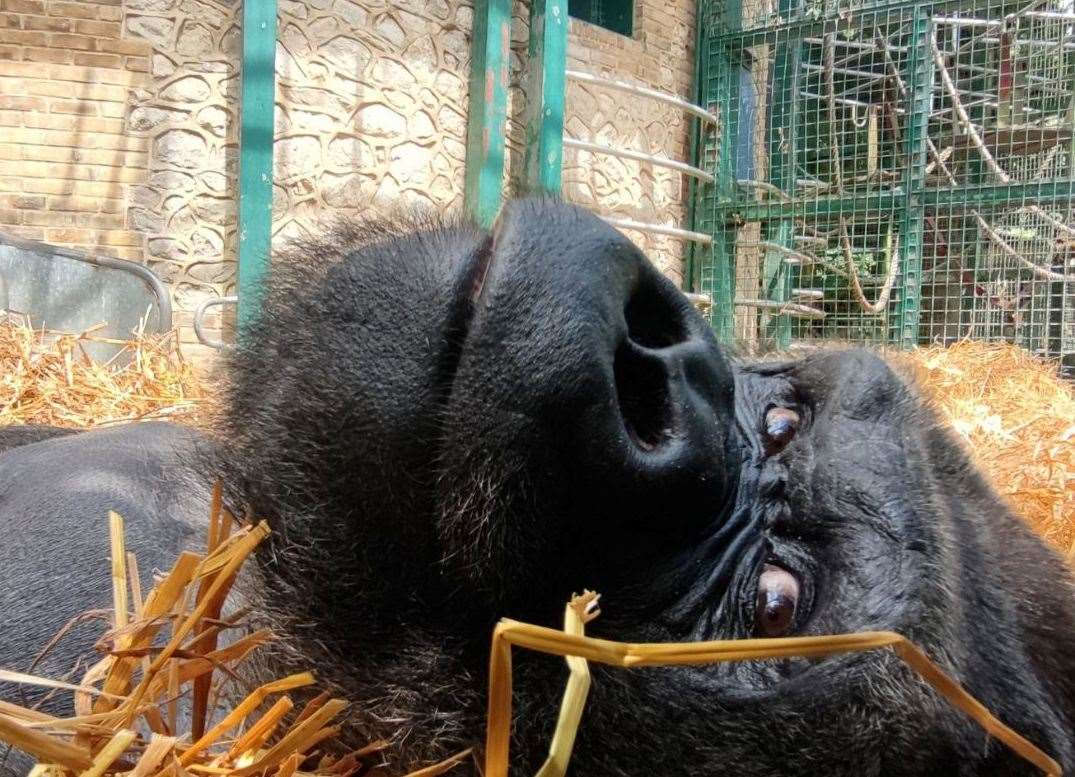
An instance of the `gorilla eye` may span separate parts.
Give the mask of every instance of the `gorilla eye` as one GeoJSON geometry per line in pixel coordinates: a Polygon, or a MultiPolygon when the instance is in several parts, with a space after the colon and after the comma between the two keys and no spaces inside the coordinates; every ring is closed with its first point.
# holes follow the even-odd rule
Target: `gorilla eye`
{"type": "Polygon", "coordinates": [[[754,625],[755,635],[761,637],[779,637],[787,635],[794,624],[800,588],[797,578],[785,569],[771,564],[766,564],[759,578],[754,625]]]}
{"type": "Polygon", "coordinates": [[[764,423],[765,427],[765,439],[767,451],[771,454],[783,449],[794,437],[799,428],[801,420],[797,412],[788,408],[776,407],[769,410],[766,414],[764,423]]]}

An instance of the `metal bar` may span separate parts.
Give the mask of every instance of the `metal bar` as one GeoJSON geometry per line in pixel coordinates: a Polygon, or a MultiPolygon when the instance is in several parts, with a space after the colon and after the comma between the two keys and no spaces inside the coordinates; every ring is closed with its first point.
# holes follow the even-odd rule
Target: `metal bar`
{"type": "Polygon", "coordinates": [[[966,186],[955,188],[931,189],[922,193],[922,201],[928,208],[955,208],[955,209],[986,207],[1017,201],[1032,201],[1040,205],[1054,202],[1065,203],[1075,197],[1075,179],[1055,179],[1046,181],[1014,182],[1007,184],[985,184],[978,186],[966,186]]]}
{"type": "MultiPolygon", "coordinates": [[[[1066,41],[1067,35],[1059,41],[1047,41],[1028,39],[1018,39],[1016,42],[1019,47],[1033,47],[1053,49],[1053,50],[1060,49],[1067,51],[1075,50],[1075,43],[1066,41]]],[[[978,39],[981,43],[1000,44],[1000,38],[988,36],[984,36],[978,39]]]]}
{"type": "MultiPolygon", "coordinates": [[[[830,11],[817,17],[801,14],[793,18],[784,17],[788,21],[750,30],[750,42],[752,46],[768,42],[773,43],[785,38],[818,39],[847,13],[846,7],[838,2],[827,5],[830,11]]],[[[904,18],[908,10],[907,0],[892,0],[888,2],[871,3],[856,7],[853,13],[854,25],[857,29],[867,29],[897,19],[904,18]]],[[[743,39],[743,32],[734,27],[711,38],[715,49],[727,46],[736,47],[736,39],[743,39]]],[[[934,13],[951,15],[966,7],[966,0],[939,0],[930,5],[934,13]]],[[[1008,15],[1009,19],[1056,12],[1029,12],[1008,15]]],[[[900,47],[892,46],[891,51],[900,51],[900,47]]]]}
{"type": "Polygon", "coordinates": [[[810,289],[796,288],[792,290],[792,297],[801,299],[824,300],[824,291],[817,289],[810,289]]]}
{"type": "Polygon", "coordinates": [[[654,100],[680,109],[707,123],[716,123],[716,118],[703,108],[675,95],[646,87],[625,82],[596,76],[582,71],[567,69],[566,76],[570,80],[591,84],[595,86],[628,93],[654,100]]]}
{"type": "Polygon", "coordinates": [[[603,217],[606,222],[618,228],[669,236],[705,245],[711,245],[713,241],[712,236],[699,232],[678,228],[626,219],[607,217],[603,217]]]}
{"type": "Polygon", "coordinates": [[[892,211],[902,203],[902,197],[898,190],[890,189],[859,194],[849,193],[844,195],[765,202],[759,202],[728,199],[717,202],[715,208],[719,218],[731,219],[736,218],[745,221],[795,217],[825,219],[855,212],[862,213],[869,211],[892,211]]]}
{"type": "Polygon", "coordinates": [[[504,170],[505,142],[504,134],[507,106],[509,41],[512,0],[479,0],[475,3],[469,87],[464,206],[468,215],[481,225],[490,226],[501,208],[504,170]]]}
{"type": "MultiPolygon", "coordinates": [[[[832,69],[833,73],[868,79],[869,83],[873,83],[887,78],[887,75],[883,73],[877,73],[847,68],[841,68],[837,67],[832,69]]],[[[800,65],[802,69],[813,72],[823,73],[826,69],[822,66],[804,62],[800,65]]]]}
{"type": "Polygon", "coordinates": [[[277,0],[247,1],[243,3],[243,46],[241,72],[241,111],[240,116],[238,293],[239,303],[237,319],[240,336],[254,323],[260,309],[261,295],[271,259],[276,32],[277,28],[277,0]]]}
{"type": "Polygon", "coordinates": [[[971,17],[965,17],[937,15],[933,17],[935,23],[943,25],[957,25],[963,27],[995,27],[1004,25],[1004,19],[983,19],[971,17]]]}
{"type": "MultiPolygon", "coordinates": [[[[731,200],[735,196],[736,180],[736,152],[739,112],[739,80],[737,68],[738,58],[720,49],[715,69],[715,89],[709,101],[719,112],[718,128],[714,137],[715,171],[715,183],[709,195],[715,209],[723,202],[731,200]]],[[[730,344],[734,338],[734,305],[737,255],[736,250],[737,232],[732,219],[718,217],[710,225],[713,235],[710,274],[708,288],[703,287],[703,292],[708,292],[713,302],[710,318],[711,326],[718,340],[730,344]]]]}
{"type": "Polygon", "coordinates": [[[899,260],[900,293],[893,317],[891,335],[902,348],[911,348],[917,344],[921,313],[922,263],[925,210],[919,195],[925,185],[925,172],[927,157],[928,124],[932,107],[935,68],[929,50],[933,34],[933,25],[928,8],[920,5],[915,7],[905,81],[908,85],[910,113],[904,134],[904,199],[899,228],[899,259],[889,255],[889,261],[899,260]]]}
{"type": "Polygon", "coordinates": [[[1075,22],[1075,13],[1051,11],[1029,11],[1020,15],[1024,18],[1030,18],[1048,20],[1064,21],[1075,22]]]}
{"type": "MultiPolygon", "coordinates": [[[[799,98],[803,47],[800,40],[790,39],[777,44],[774,63],[771,116],[767,141],[770,160],[769,181],[774,188],[783,194],[794,191],[800,142],[798,135],[800,102],[799,98]]],[[[779,348],[786,349],[791,343],[791,318],[785,314],[793,283],[792,270],[785,258],[792,248],[794,237],[794,221],[789,217],[766,223],[767,246],[763,261],[762,274],[763,294],[772,304],[769,308],[780,312],[768,318],[765,335],[779,348]]],[[[800,10],[800,0],[780,0],[780,15],[786,17],[800,10]]]]}
{"type": "MultiPolygon", "coordinates": [[[[692,76],[692,95],[698,105],[705,105],[704,87],[706,83],[706,73],[704,52],[706,47],[706,15],[703,11],[703,2],[695,5],[694,68],[692,76]]],[[[683,280],[683,289],[688,292],[696,292],[700,287],[699,275],[702,263],[708,258],[707,254],[713,238],[709,236],[709,244],[690,242],[687,247],[683,280]]],[[[706,188],[696,179],[690,176],[687,180],[688,186],[687,223],[691,230],[696,230],[701,220],[699,214],[706,188]]],[[[690,122],[690,160],[697,167],[704,170],[704,142],[703,134],[709,126],[696,116],[690,122]]],[[[712,301],[706,297],[710,306],[712,301]]]]}
{"type": "MultiPolygon", "coordinates": [[[[784,217],[819,218],[823,219],[853,212],[880,211],[894,211],[903,206],[903,188],[859,194],[766,202],[746,201],[729,197],[715,203],[714,208],[717,218],[737,218],[747,221],[784,217]]],[[[1001,206],[1010,202],[1031,200],[1042,206],[1053,202],[1065,204],[1075,197],[1075,179],[1055,179],[1051,180],[1003,184],[968,185],[951,188],[931,188],[920,191],[917,196],[927,209],[942,208],[959,211],[994,206],[1001,206]]]]}
{"type": "Polygon", "coordinates": [[[629,159],[675,170],[683,174],[692,176],[707,183],[712,183],[714,179],[712,175],[691,165],[673,160],[628,149],[620,149],[608,146],[570,138],[564,138],[563,146],[585,151],[629,159]]]}
{"type": "Polygon", "coordinates": [[[206,314],[211,307],[238,303],[238,296],[226,296],[217,298],[211,298],[203,301],[196,309],[193,320],[193,326],[194,332],[199,342],[214,349],[221,350],[227,346],[224,342],[210,338],[204,328],[205,324],[204,319],[206,314]]]}
{"type": "Polygon", "coordinates": [[[737,298],[732,304],[737,307],[748,307],[774,310],[778,311],[777,315],[781,318],[792,317],[814,319],[823,319],[827,316],[825,312],[808,306],[792,302],[782,302],[770,300],[737,298]]]}
{"type": "MultiPolygon", "coordinates": [[[[833,44],[839,48],[847,48],[875,53],[878,51],[876,44],[836,39],[833,44]]],[[[808,37],[803,39],[804,43],[817,46],[825,45],[823,39],[814,37],[808,37]]],[[[889,45],[889,51],[896,52],[905,52],[908,48],[899,46],[889,45]]]]}
{"type": "Polygon", "coordinates": [[[566,65],[568,14],[567,0],[533,0],[530,11],[529,67],[530,71],[526,125],[526,148],[524,164],[524,179],[526,187],[531,191],[558,194],[562,187],[563,132],[566,85],[565,72],[566,65]]]}
{"type": "MultiPolygon", "coordinates": [[[[833,100],[837,104],[863,108],[877,107],[876,104],[845,98],[838,97],[833,100]]],[[[799,95],[809,99],[824,100],[828,100],[825,96],[801,90],[799,95]]],[[[902,108],[896,107],[895,112],[900,115],[904,115],[907,111],[902,108]]]]}
{"type": "MultiPolygon", "coordinates": [[[[756,247],[779,253],[784,257],[783,262],[789,265],[796,266],[804,264],[811,264],[816,262],[815,258],[773,242],[763,240],[761,241],[752,241],[739,239],[736,243],[737,247],[756,247]]],[[[796,239],[793,236],[792,243],[796,239]]]]}

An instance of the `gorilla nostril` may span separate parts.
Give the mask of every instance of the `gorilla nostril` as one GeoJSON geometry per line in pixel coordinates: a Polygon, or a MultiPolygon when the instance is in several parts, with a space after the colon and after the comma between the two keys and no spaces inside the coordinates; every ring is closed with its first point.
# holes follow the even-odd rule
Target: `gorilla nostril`
{"type": "Polygon", "coordinates": [[[614,363],[614,376],[620,412],[627,434],[642,451],[648,452],[657,449],[673,435],[672,410],[664,365],[661,361],[645,356],[626,343],[617,350],[614,363]]]}
{"type": "Polygon", "coordinates": [[[770,409],[765,415],[765,440],[767,452],[771,454],[783,449],[793,439],[799,428],[801,420],[797,412],[788,408],[776,407],[770,409]]]}
{"type": "Polygon", "coordinates": [[[664,287],[661,280],[645,274],[627,303],[624,313],[630,339],[639,345],[652,349],[668,347],[688,340],[688,334],[683,316],[683,307],[678,305],[674,295],[679,294],[670,287],[664,287]]]}

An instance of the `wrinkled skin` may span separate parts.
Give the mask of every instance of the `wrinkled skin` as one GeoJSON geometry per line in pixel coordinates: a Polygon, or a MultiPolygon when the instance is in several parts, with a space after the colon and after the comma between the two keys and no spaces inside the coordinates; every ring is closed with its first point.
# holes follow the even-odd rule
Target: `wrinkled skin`
{"type": "MultiPolygon", "coordinates": [[[[313,665],[325,682],[354,700],[350,739],[392,738],[390,773],[399,773],[482,741],[488,636],[500,615],[558,627],[565,599],[586,586],[603,592],[604,613],[587,632],[630,642],[744,638],[772,631],[758,593],[773,578],[797,595],[781,634],[820,634],[887,628],[911,637],[993,711],[1075,773],[1075,589],[1060,559],[1009,513],[927,408],[881,360],[862,351],[824,352],[791,363],[733,364],[682,295],[624,237],[584,211],[547,201],[511,204],[492,231],[427,224],[349,226],[297,247],[278,266],[259,326],[229,361],[230,385],[214,441],[161,424],[39,440],[0,454],[0,518],[10,542],[0,548],[0,665],[20,668],[71,613],[108,603],[106,509],[124,510],[135,550],[160,567],[196,537],[212,472],[225,474],[232,508],[267,516],[274,531],[242,593],[283,640],[256,665],[264,675],[313,665]]],[[[791,660],[693,668],[629,670],[594,667],[594,683],[571,769],[575,775],[1028,775],[1036,773],[916,679],[888,652],[809,661],[791,660]]],[[[533,773],[546,747],[565,676],[562,660],[516,651],[515,774],[533,773]]],[[[45,666],[59,676],[91,637],[73,635],[45,666]]]]}

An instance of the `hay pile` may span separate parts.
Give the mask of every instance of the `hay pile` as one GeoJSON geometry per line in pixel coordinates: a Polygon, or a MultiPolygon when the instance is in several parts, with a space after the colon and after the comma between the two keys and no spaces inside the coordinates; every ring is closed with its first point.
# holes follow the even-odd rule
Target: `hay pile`
{"type": "Polygon", "coordinates": [[[893,357],[899,363],[907,364],[921,389],[965,442],[980,467],[996,488],[1041,535],[1065,554],[1075,554],[1075,389],[1059,376],[1057,366],[1010,344],[963,341],[948,347],[929,347],[893,357]]]}
{"type": "Polygon", "coordinates": [[[90,359],[82,345],[87,342],[117,342],[94,337],[94,329],[78,335],[57,334],[32,329],[21,319],[0,320],[0,425],[35,424],[85,428],[120,422],[168,416],[173,419],[189,416],[204,398],[191,365],[181,357],[174,332],[159,337],[136,333],[133,339],[122,344],[122,351],[105,365],[90,359]]]}
{"type": "MultiPolygon", "coordinates": [[[[73,694],[75,717],[60,718],[0,698],[0,757],[6,742],[38,760],[30,777],[106,777],[123,774],[129,777],[216,775],[234,777],[313,775],[320,777],[346,777],[367,769],[367,762],[389,746],[382,740],[350,752],[334,743],[347,702],[322,693],[298,709],[290,694],[317,682],[311,672],[301,672],[252,688],[240,679],[243,661],[272,638],[271,632],[244,627],[243,612],[222,614],[225,599],[242,565],[269,532],[264,522],[237,527],[221,505],[219,485],[214,494],[205,555],[185,551],[143,598],[136,556],[126,552],[122,517],[110,514],[113,599],[111,626],[97,643],[101,656],[76,684],[0,669],[0,682],[73,694]],[[220,648],[218,638],[230,631],[242,634],[220,648]],[[236,705],[218,705],[229,686],[236,705]]],[[[411,776],[432,777],[454,768],[471,755],[468,750],[411,776]]]]}

